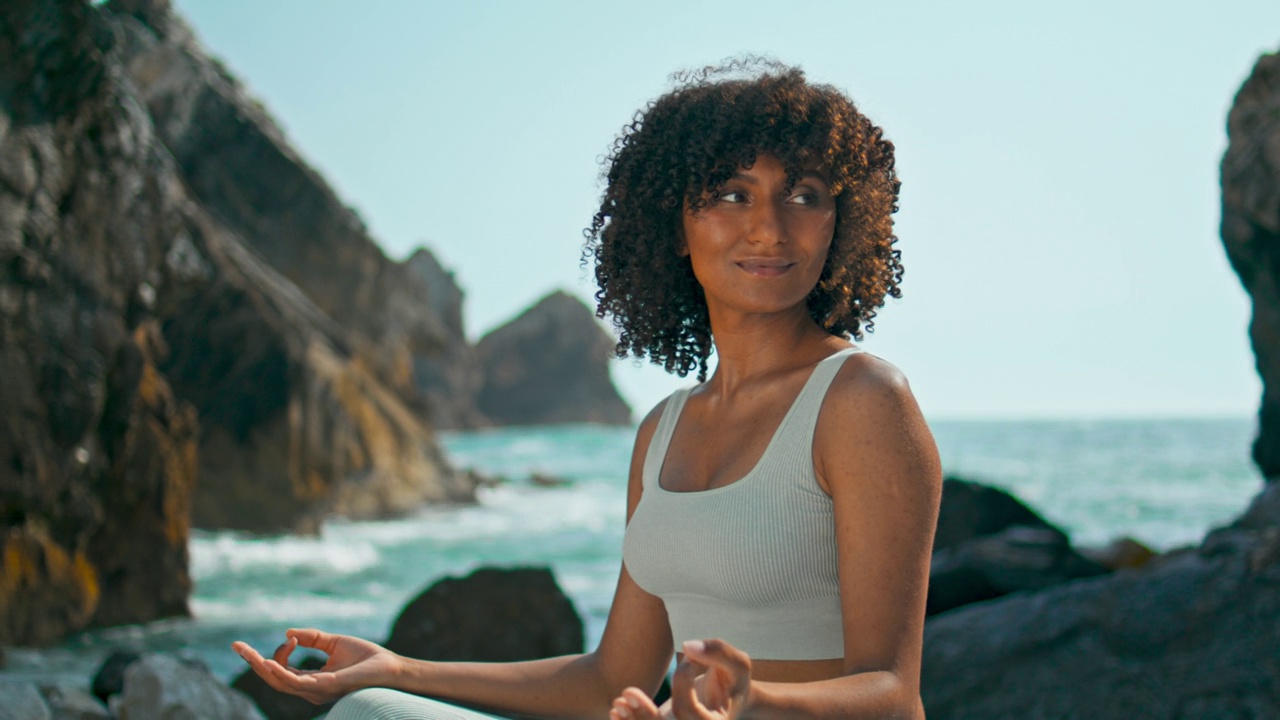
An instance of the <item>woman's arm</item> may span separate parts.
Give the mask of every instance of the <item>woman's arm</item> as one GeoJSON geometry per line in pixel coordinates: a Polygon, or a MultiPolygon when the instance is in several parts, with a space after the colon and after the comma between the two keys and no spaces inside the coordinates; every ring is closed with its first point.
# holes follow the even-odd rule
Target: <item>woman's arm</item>
{"type": "MultiPolygon", "coordinates": [[[[672,656],[671,633],[662,601],[640,589],[623,566],[600,647],[591,653],[512,663],[437,662],[402,657],[366,641],[307,630],[289,632],[289,641],[268,660],[241,642],[233,646],[273,688],[323,703],[364,687],[386,687],[506,713],[559,718],[604,718],[612,701],[627,685],[657,689],[672,656]],[[287,666],[288,654],[299,644],[326,652],[341,665],[317,671],[301,671],[287,666]]],[[[661,404],[643,420],[634,446],[629,473],[627,515],[628,521],[641,497],[644,457],[661,412],[661,404]]]]}

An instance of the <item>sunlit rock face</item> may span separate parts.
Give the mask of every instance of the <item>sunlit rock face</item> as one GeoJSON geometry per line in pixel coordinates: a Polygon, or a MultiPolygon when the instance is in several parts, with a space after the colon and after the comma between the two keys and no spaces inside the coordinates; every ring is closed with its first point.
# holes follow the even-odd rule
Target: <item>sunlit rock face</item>
{"type": "Polygon", "coordinates": [[[1280,477],[1280,54],[1263,55],[1236,96],[1228,117],[1228,148],[1221,165],[1222,205],[1221,235],[1231,263],[1251,297],[1253,310],[1249,331],[1264,389],[1259,416],[1259,433],[1254,446],[1254,458],[1267,479],[1280,477]]]}
{"type": "Polygon", "coordinates": [[[30,0],[6,3],[0,37],[0,643],[43,644],[90,625],[129,623],[188,613],[187,536],[191,495],[196,476],[197,416],[190,404],[176,398],[158,366],[166,352],[154,306],[169,278],[164,259],[184,232],[183,191],[145,113],[113,57],[113,35],[97,11],[85,3],[30,0]]]}

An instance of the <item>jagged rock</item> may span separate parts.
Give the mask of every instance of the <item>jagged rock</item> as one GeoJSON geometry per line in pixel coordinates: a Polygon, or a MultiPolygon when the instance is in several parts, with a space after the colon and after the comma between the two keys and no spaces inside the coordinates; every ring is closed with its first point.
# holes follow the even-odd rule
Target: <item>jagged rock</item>
{"type": "Polygon", "coordinates": [[[106,706],[90,693],[81,689],[63,686],[52,686],[39,688],[50,710],[52,720],[110,720],[110,715],[106,706]]]}
{"type": "Polygon", "coordinates": [[[987,600],[1020,591],[1039,590],[1070,580],[1100,575],[1108,572],[1107,568],[1073,550],[1066,535],[1056,529],[1041,527],[1011,526],[996,534],[981,537],[935,552],[932,557],[927,602],[927,614],[932,615],[972,603],[987,600]]]}
{"type": "Polygon", "coordinates": [[[189,292],[168,294],[157,306],[172,353],[162,367],[178,393],[193,402],[201,416],[200,481],[193,507],[193,521],[199,527],[243,529],[258,532],[313,531],[323,517],[335,513],[358,519],[398,514],[433,501],[474,501],[474,487],[469,477],[450,469],[425,422],[349,353],[353,341],[300,291],[195,208],[191,209],[197,231],[189,235],[190,245],[209,271],[205,282],[188,282],[189,292]]]}
{"type": "Polygon", "coordinates": [[[158,718],[217,718],[221,720],[265,720],[247,696],[224,685],[206,670],[194,668],[173,657],[161,654],[146,655],[130,665],[125,674],[125,685],[122,693],[111,697],[110,712],[120,720],[152,720],[158,718]]]}
{"type": "Polygon", "coordinates": [[[1060,585],[1040,592],[1019,594],[941,614],[927,623],[921,689],[930,720],[966,719],[1085,718],[1100,720],[1142,718],[1280,718],[1280,673],[1275,672],[1275,651],[1280,641],[1280,528],[1262,531],[1224,531],[1210,537],[1198,550],[1169,554],[1143,568],[1060,585]]]}
{"type": "Polygon", "coordinates": [[[456,661],[508,662],[584,652],[583,621],[548,568],[481,568],[465,578],[448,577],[435,583],[406,606],[396,620],[385,645],[393,651],[411,657],[456,661]]]}
{"type": "Polygon", "coordinates": [[[179,187],[155,141],[145,111],[129,96],[128,83],[112,60],[113,35],[89,3],[23,0],[7,4],[0,32],[0,182],[0,458],[0,553],[6,560],[0,573],[0,643],[45,644],[90,624],[137,622],[187,613],[187,514],[195,471],[196,417],[189,406],[175,399],[156,367],[163,354],[151,309],[159,269],[178,226],[172,207],[179,187]]]}
{"type": "Polygon", "coordinates": [[[0,698],[4,698],[0,705],[0,720],[54,720],[49,708],[36,686],[29,682],[21,682],[4,679],[0,679],[0,698]]]}
{"type": "Polygon", "coordinates": [[[1280,477],[1280,54],[1262,55],[1236,96],[1227,121],[1228,147],[1221,164],[1222,210],[1221,233],[1227,256],[1251,298],[1253,311],[1249,330],[1264,393],[1259,413],[1259,431],[1253,447],[1253,456],[1266,479],[1280,477]]]}
{"type": "MultiPolygon", "coordinates": [[[[244,671],[231,683],[231,687],[249,697],[268,720],[310,720],[332,709],[333,703],[317,705],[295,695],[280,692],[272,688],[251,669],[244,671]]],[[[322,668],[326,662],[322,656],[311,654],[304,656],[296,666],[303,670],[314,670],[322,668]]]]}
{"type": "Polygon", "coordinates": [[[107,4],[124,39],[123,51],[128,69],[164,143],[176,159],[180,175],[202,206],[305,294],[319,309],[352,334],[354,357],[417,412],[424,409],[414,381],[414,357],[429,356],[457,340],[432,307],[433,294],[412,268],[388,259],[367,232],[364,223],[294,149],[266,111],[222,65],[209,57],[188,26],[163,3],[113,0],[107,4]]]}
{"type": "Polygon", "coordinates": [[[480,369],[476,362],[475,350],[466,339],[462,311],[463,293],[456,283],[452,273],[444,269],[435,256],[424,248],[419,248],[403,263],[411,277],[421,283],[428,294],[430,301],[423,311],[436,315],[435,323],[446,333],[446,341],[429,352],[415,354],[413,358],[414,383],[425,396],[430,419],[435,427],[452,429],[481,427],[490,423],[475,407],[475,399],[482,380],[480,369]]]}
{"type": "Polygon", "coordinates": [[[998,488],[952,476],[944,479],[940,509],[933,547],[934,552],[954,547],[971,539],[996,534],[1014,525],[1057,529],[1011,494],[998,488]]]}
{"type": "Polygon", "coordinates": [[[483,382],[477,403],[479,410],[499,424],[518,425],[569,423],[625,424],[630,422],[631,411],[610,382],[607,360],[611,355],[614,343],[585,304],[564,292],[558,291],[545,297],[518,317],[487,334],[477,345],[476,351],[483,373],[483,382]]]}

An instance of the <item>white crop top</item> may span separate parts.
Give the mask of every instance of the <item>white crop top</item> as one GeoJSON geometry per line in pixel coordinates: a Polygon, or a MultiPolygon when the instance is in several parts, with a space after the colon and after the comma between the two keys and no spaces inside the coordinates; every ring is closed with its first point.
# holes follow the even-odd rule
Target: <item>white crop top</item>
{"type": "Polygon", "coordinates": [[[664,601],[677,650],[684,640],[722,638],[757,659],[804,660],[843,658],[844,648],[833,503],[817,482],[812,460],[812,442],[818,414],[829,385],[848,356],[860,350],[849,347],[819,362],[780,424],[754,468],[732,484],[698,492],[670,492],[659,484],[662,465],[690,388],[677,391],[668,399],[646,454],[642,475],[643,493],[625,532],[623,562],[638,586],[664,601]]]}

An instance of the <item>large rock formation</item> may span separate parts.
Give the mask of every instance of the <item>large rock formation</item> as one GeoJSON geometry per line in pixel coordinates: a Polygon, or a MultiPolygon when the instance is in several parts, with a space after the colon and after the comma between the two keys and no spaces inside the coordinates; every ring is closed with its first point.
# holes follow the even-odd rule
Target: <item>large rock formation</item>
{"type": "Polygon", "coordinates": [[[153,135],[145,110],[133,100],[118,65],[110,63],[111,32],[89,4],[32,0],[7,3],[0,29],[0,546],[0,643],[41,644],[88,625],[136,622],[188,612],[187,532],[195,463],[197,423],[189,404],[175,399],[157,367],[165,348],[150,306],[181,223],[181,188],[153,135]]]}
{"type": "Polygon", "coordinates": [[[1259,416],[1259,431],[1253,449],[1254,459],[1268,480],[1280,476],[1280,53],[1263,55],[1238,93],[1228,117],[1228,148],[1221,164],[1222,208],[1221,233],[1229,260],[1251,298],[1253,310],[1249,331],[1264,389],[1259,416]]]}
{"type": "MultiPolygon", "coordinates": [[[[1238,522],[1210,533],[1199,547],[1169,553],[1138,568],[972,605],[935,616],[926,624],[922,692],[930,719],[1087,717],[1102,720],[1126,718],[1280,718],[1280,673],[1275,660],[1280,634],[1280,484],[1270,481],[1238,522]]],[[[1253,300],[1254,313],[1250,331],[1265,389],[1254,456],[1268,480],[1280,475],[1280,55],[1263,56],[1238,94],[1229,118],[1229,147],[1222,165],[1223,205],[1222,237],[1232,263],[1253,300]]]]}
{"type": "Polygon", "coordinates": [[[625,424],[630,422],[630,410],[610,382],[607,361],[615,344],[582,302],[564,292],[558,291],[547,296],[512,321],[494,330],[479,341],[476,350],[484,376],[477,404],[480,411],[499,424],[524,425],[581,422],[589,423],[625,424]]]}
{"type": "MultiPolygon", "coordinates": [[[[131,623],[188,613],[187,538],[195,489],[196,517],[206,524],[272,531],[309,528],[331,511],[362,518],[407,510],[426,501],[472,499],[475,482],[445,466],[426,422],[385,383],[390,376],[361,351],[426,332],[405,318],[410,301],[365,278],[354,284],[381,288],[362,301],[368,316],[380,316],[385,302],[386,324],[345,330],[223,224],[231,211],[206,212],[159,135],[123,58],[136,59],[151,27],[179,28],[164,2],[98,6],[78,1],[24,0],[7,4],[0,28],[0,564],[0,643],[42,644],[87,626],[131,623]]],[[[356,248],[349,264],[367,267],[367,242],[345,236],[356,248]]],[[[308,193],[298,190],[296,213],[304,213],[308,193]]],[[[414,349],[404,339],[402,361],[414,349]]]]}
{"type": "Polygon", "coordinates": [[[325,314],[351,332],[352,352],[382,382],[420,411],[422,398],[413,381],[414,356],[431,356],[458,339],[432,310],[433,294],[413,269],[388,259],[370,236],[361,220],[290,145],[277,125],[231,74],[204,51],[189,28],[170,9],[168,0],[112,0],[108,4],[124,38],[123,59],[155,123],[158,134],[177,162],[180,175],[202,206],[298,288],[325,314]]]}

